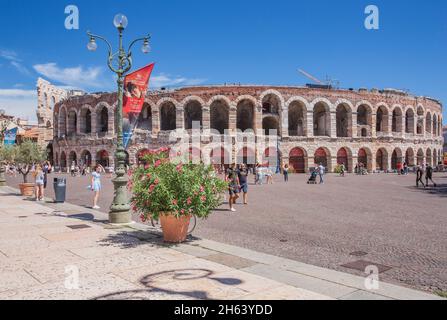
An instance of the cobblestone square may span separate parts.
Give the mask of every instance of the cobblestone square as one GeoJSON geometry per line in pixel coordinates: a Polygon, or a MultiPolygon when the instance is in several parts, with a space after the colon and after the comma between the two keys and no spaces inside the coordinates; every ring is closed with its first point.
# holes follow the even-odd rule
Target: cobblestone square
{"type": "MultiPolygon", "coordinates": [[[[249,186],[249,206],[244,206],[239,202],[236,213],[228,212],[226,203],[206,221],[199,221],[194,236],[238,246],[318,266],[363,276],[363,272],[341,266],[359,260],[365,260],[392,268],[380,274],[380,280],[432,292],[447,289],[447,217],[445,213],[445,202],[447,198],[447,174],[436,174],[434,179],[438,184],[438,188],[415,189],[415,175],[403,176],[392,174],[379,174],[365,176],[349,175],[343,178],[336,175],[327,175],[325,185],[308,185],[306,175],[292,175],[288,184],[284,183],[281,176],[276,176],[274,185],[249,186]],[[363,252],[367,255],[358,256],[356,252],[363,252]]],[[[92,195],[86,187],[89,183],[89,177],[72,178],[65,175],[68,179],[67,202],[89,207],[92,195]]],[[[104,187],[100,201],[101,211],[106,212],[111,201],[113,188],[109,178],[104,178],[104,187]]],[[[47,197],[53,197],[51,183],[47,189],[47,197]]]]}

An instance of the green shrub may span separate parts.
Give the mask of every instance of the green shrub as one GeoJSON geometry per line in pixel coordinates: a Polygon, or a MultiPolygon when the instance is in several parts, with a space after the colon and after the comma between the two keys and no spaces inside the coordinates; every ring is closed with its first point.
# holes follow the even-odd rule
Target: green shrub
{"type": "Polygon", "coordinates": [[[168,149],[161,149],[150,153],[143,157],[145,165],[139,167],[132,172],[129,172],[131,179],[128,187],[132,190],[133,195],[131,199],[133,210],[141,214],[141,220],[146,221],[150,216],[157,220],[159,215],[165,213],[171,213],[178,217],[191,215],[193,214],[199,218],[207,218],[211,211],[219,207],[222,202],[222,193],[227,187],[227,183],[216,176],[212,167],[201,164],[177,164],[174,159],[169,159],[169,153],[168,149]]]}

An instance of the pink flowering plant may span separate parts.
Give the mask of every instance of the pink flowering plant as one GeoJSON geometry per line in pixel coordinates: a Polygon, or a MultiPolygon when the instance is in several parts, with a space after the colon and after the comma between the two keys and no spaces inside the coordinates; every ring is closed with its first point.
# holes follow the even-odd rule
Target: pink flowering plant
{"type": "Polygon", "coordinates": [[[172,214],[178,217],[183,216],[194,215],[199,218],[207,218],[212,211],[221,205],[223,192],[226,188],[226,182],[216,176],[212,167],[202,164],[185,164],[177,163],[176,159],[169,159],[169,149],[164,148],[156,151],[150,151],[143,158],[145,165],[140,166],[130,173],[131,178],[128,186],[131,190],[133,195],[131,199],[133,210],[141,214],[141,218],[144,223],[150,216],[157,220],[160,214],[172,214]]]}

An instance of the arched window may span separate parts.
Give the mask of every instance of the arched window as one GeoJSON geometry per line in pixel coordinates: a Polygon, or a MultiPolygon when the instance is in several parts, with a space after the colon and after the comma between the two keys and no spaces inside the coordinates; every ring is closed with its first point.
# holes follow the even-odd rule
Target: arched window
{"type": "Polygon", "coordinates": [[[397,133],[403,132],[402,131],[402,112],[400,108],[396,108],[393,110],[392,119],[392,132],[397,133]]]}
{"type": "Polygon", "coordinates": [[[98,114],[97,115],[97,131],[98,133],[102,133],[104,134],[108,132],[108,125],[109,119],[107,106],[106,108],[105,106],[100,109],[98,114]]]}
{"type": "Polygon", "coordinates": [[[168,131],[175,130],[176,128],[176,109],[175,105],[171,102],[167,102],[163,104],[162,104],[160,108],[160,112],[161,130],[164,131],[168,131]]]}
{"type": "Polygon", "coordinates": [[[406,113],[405,122],[405,132],[407,133],[414,134],[414,116],[415,118],[414,112],[412,109],[408,109],[406,113]]]}
{"type": "Polygon", "coordinates": [[[337,137],[349,137],[351,136],[351,132],[350,128],[352,121],[352,115],[348,106],[344,104],[341,104],[337,106],[336,113],[336,121],[337,137]]]}
{"type": "Polygon", "coordinates": [[[201,104],[197,101],[191,101],[186,104],[184,111],[185,109],[185,130],[189,130],[193,129],[193,124],[195,125],[194,129],[202,128],[203,124],[202,108],[201,104]]]}
{"type": "Polygon", "coordinates": [[[388,112],[385,106],[380,106],[377,111],[376,118],[376,132],[380,133],[387,132],[388,130],[388,112]]]}
{"type": "Polygon", "coordinates": [[[244,132],[245,131],[249,129],[255,130],[255,125],[254,121],[255,117],[255,107],[252,101],[248,99],[243,99],[245,100],[240,101],[237,106],[237,129],[238,129],[244,132]]]}
{"type": "Polygon", "coordinates": [[[229,129],[229,110],[230,108],[226,102],[222,100],[216,100],[211,104],[210,109],[210,121],[211,129],[217,130],[220,134],[224,134],[226,129],[229,129]]]}
{"type": "Polygon", "coordinates": [[[329,107],[325,103],[321,102],[318,102],[314,107],[314,136],[330,136],[331,128],[331,119],[329,107]]]}
{"type": "Polygon", "coordinates": [[[362,137],[366,137],[371,135],[372,123],[372,112],[371,108],[367,105],[361,105],[358,107],[357,114],[357,118],[358,134],[362,137]]]}
{"type": "Polygon", "coordinates": [[[305,105],[300,101],[293,101],[289,106],[288,114],[289,136],[304,136],[306,135],[307,113],[305,105]]]}

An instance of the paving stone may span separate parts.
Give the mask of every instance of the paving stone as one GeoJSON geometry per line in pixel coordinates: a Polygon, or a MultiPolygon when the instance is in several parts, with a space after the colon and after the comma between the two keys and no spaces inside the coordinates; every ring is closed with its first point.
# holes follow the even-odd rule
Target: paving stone
{"type": "Polygon", "coordinates": [[[273,301],[282,300],[334,300],[334,298],[327,296],[319,294],[306,290],[286,285],[281,286],[277,287],[260,292],[248,295],[238,298],[238,300],[275,300],[273,301]]]}
{"type": "Polygon", "coordinates": [[[394,300],[390,298],[362,290],[358,290],[354,292],[340,298],[340,300],[394,300]]]}
{"type": "Polygon", "coordinates": [[[8,291],[11,290],[15,290],[31,286],[40,284],[36,279],[29,274],[23,270],[19,270],[14,272],[0,272],[0,292],[8,291]]]}
{"type": "Polygon", "coordinates": [[[259,264],[242,270],[243,271],[259,275],[260,276],[275,280],[279,282],[314,292],[337,299],[350,293],[357,291],[358,289],[311,277],[277,268],[276,267],[259,264]]]}
{"type": "Polygon", "coordinates": [[[249,267],[257,264],[257,262],[239,257],[237,256],[220,253],[204,257],[204,259],[225,265],[236,269],[240,269],[249,267]]]}

